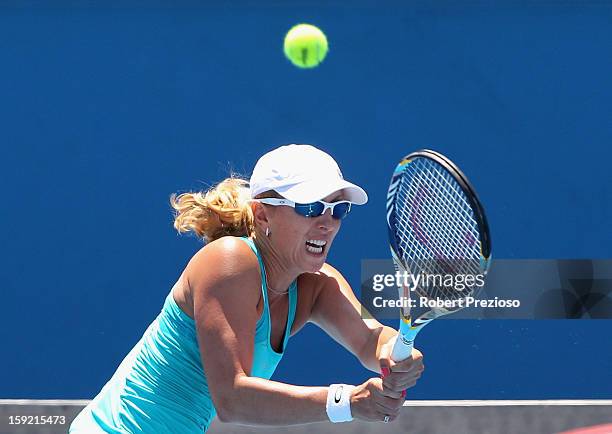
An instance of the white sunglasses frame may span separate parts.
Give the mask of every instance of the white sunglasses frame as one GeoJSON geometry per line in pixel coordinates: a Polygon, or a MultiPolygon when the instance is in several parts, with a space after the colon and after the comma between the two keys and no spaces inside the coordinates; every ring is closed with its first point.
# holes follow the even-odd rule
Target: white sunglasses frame
{"type": "Polygon", "coordinates": [[[345,218],[352,209],[353,202],[347,200],[343,200],[334,202],[326,202],[321,200],[310,203],[298,203],[291,201],[287,199],[279,198],[262,198],[260,199],[251,199],[252,202],[257,202],[273,206],[287,206],[291,207],[295,209],[296,204],[299,205],[309,205],[313,203],[321,203],[325,206],[322,212],[319,216],[302,216],[309,218],[315,218],[324,215],[327,209],[330,209],[331,215],[333,216],[334,207],[339,204],[344,203],[348,203],[349,207],[345,215],[345,218]]]}

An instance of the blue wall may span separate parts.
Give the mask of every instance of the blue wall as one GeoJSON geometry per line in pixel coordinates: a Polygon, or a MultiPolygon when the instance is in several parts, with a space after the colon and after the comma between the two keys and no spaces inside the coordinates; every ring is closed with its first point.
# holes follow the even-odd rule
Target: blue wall
{"type": "MultiPolygon", "coordinates": [[[[383,208],[389,173],[403,153],[428,146],[452,157],[469,175],[487,209],[497,258],[609,258],[612,241],[611,122],[612,6],[568,2],[527,5],[516,2],[487,6],[472,2],[439,2],[374,6],[376,2],[295,4],[267,2],[204,6],[189,1],[180,6],[84,6],[24,7],[17,3],[0,7],[1,228],[0,398],[90,398],[97,392],[161,307],[162,301],[190,257],[201,245],[195,238],[176,236],[167,197],[173,192],[204,188],[234,170],[248,175],[258,157],[269,149],[288,142],[314,143],[336,156],[347,178],[362,184],[372,199],[347,219],[329,257],[357,288],[361,258],[387,258],[383,208]],[[295,69],[282,55],[283,34],[296,22],[316,23],[328,34],[331,50],[322,67],[307,71],[295,69]]],[[[612,398],[612,321],[441,321],[428,327],[417,341],[426,356],[427,373],[410,395],[418,399],[541,398],[612,398]]],[[[335,381],[362,382],[368,374],[354,359],[313,326],[294,337],[275,378],[297,384],[328,384],[335,381]]]]}

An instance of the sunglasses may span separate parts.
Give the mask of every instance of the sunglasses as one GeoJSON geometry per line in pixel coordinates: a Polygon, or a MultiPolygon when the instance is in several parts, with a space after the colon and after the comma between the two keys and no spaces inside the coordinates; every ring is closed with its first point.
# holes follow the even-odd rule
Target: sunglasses
{"type": "Polygon", "coordinates": [[[296,203],[287,199],[275,198],[264,198],[262,199],[253,199],[253,201],[274,206],[286,206],[293,207],[295,212],[300,215],[306,217],[317,217],[323,215],[327,209],[331,209],[331,214],[334,219],[340,220],[346,217],[350,211],[352,203],[349,201],[342,201],[332,202],[318,201],[306,204],[296,203]]]}

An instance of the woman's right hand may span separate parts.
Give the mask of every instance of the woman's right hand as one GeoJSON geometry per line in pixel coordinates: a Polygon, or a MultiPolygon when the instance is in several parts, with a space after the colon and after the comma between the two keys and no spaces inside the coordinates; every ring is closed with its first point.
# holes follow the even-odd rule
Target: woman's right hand
{"type": "Polygon", "coordinates": [[[401,408],[405,399],[400,393],[395,393],[387,389],[383,389],[383,380],[377,377],[369,379],[361,385],[356,386],[352,393],[351,400],[351,413],[354,419],[358,419],[366,421],[375,422],[394,421],[398,416],[401,408]]]}

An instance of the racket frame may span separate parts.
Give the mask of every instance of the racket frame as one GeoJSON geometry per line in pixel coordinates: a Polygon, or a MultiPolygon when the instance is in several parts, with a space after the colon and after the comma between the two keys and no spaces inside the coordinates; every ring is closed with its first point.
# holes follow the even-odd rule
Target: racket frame
{"type": "MultiPolygon", "coordinates": [[[[438,152],[426,149],[422,149],[406,155],[395,168],[390,184],[387,200],[387,221],[391,254],[397,271],[410,271],[397,254],[397,244],[395,238],[395,232],[391,225],[390,217],[394,211],[392,206],[397,190],[397,184],[403,175],[406,165],[416,158],[428,158],[442,166],[456,181],[466,196],[474,214],[480,236],[481,258],[481,268],[485,275],[490,265],[491,253],[491,242],[488,222],[481,203],[471,183],[459,168],[449,159],[438,152]]],[[[411,356],[416,336],[421,329],[434,319],[452,312],[442,309],[432,309],[422,314],[413,321],[410,311],[409,302],[408,307],[400,309],[400,324],[397,337],[392,352],[392,360],[397,361],[405,360],[411,356]]],[[[410,290],[402,287],[398,289],[400,297],[406,297],[410,300],[410,290]]]]}

